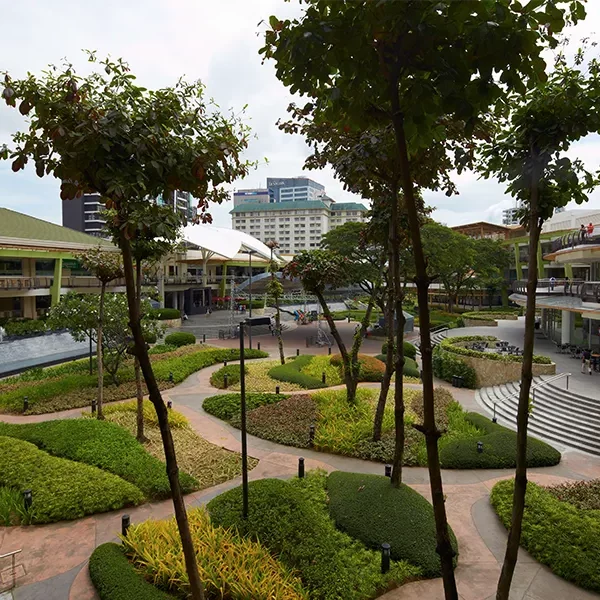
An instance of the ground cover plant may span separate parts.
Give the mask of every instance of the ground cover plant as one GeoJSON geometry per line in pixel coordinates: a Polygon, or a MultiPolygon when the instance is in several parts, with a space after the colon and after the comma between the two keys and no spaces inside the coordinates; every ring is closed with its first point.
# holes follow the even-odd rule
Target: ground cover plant
{"type": "MultiPolygon", "coordinates": [[[[435,525],[432,506],[424,497],[406,485],[396,488],[390,485],[389,477],[335,471],[327,477],[328,510],[337,527],[374,550],[380,550],[382,543],[389,543],[391,547],[391,557],[395,560],[405,560],[420,568],[424,577],[441,577],[439,556],[436,551],[435,525]]],[[[456,552],[458,547],[454,534],[451,532],[453,546],[456,552]]]]}
{"type": "MultiPolygon", "coordinates": [[[[204,507],[189,510],[188,517],[200,574],[207,598],[280,598],[284,600],[308,600],[308,596],[299,579],[292,570],[273,557],[261,543],[241,536],[232,528],[226,529],[212,524],[204,507]]],[[[161,521],[149,520],[137,525],[132,525],[123,541],[124,551],[140,573],[162,590],[171,591],[179,597],[189,593],[181,543],[174,518],[161,521]]]]}
{"type": "Polygon", "coordinates": [[[242,496],[240,487],[224,493],[209,502],[208,509],[213,524],[229,528],[234,527],[242,536],[259,541],[287,567],[296,571],[312,598],[319,600],[363,600],[374,597],[392,585],[400,585],[410,579],[421,575],[421,570],[405,561],[392,561],[391,570],[385,576],[380,573],[380,553],[366,548],[362,543],[337,530],[327,511],[327,497],[325,489],[326,474],[317,472],[304,478],[287,481],[275,479],[267,479],[251,482],[249,486],[249,512],[247,520],[242,518],[242,496]]]}
{"type": "MultiPolygon", "coordinates": [[[[97,374],[88,375],[89,363],[85,360],[45,369],[33,369],[18,376],[6,378],[0,382],[0,413],[23,413],[23,398],[28,397],[29,410],[25,414],[39,414],[80,407],[90,406],[97,393],[97,374]]],[[[198,370],[226,360],[239,360],[239,349],[221,349],[195,345],[178,348],[164,347],[151,355],[154,370],[160,389],[167,389],[179,383],[198,370]]],[[[105,379],[104,401],[108,402],[132,398],[136,396],[135,376],[132,360],[127,360],[118,373],[119,386],[110,385],[110,381],[105,379]]],[[[266,352],[246,349],[245,354],[246,358],[262,358],[267,356],[266,352]]]]}
{"type": "MultiPolygon", "coordinates": [[[[207,412],[225,421],[229,421],[240,413],[241,407],[241,395],[238,393],[230,393],[212,396],[203,400],[203,409],[207,412]]],[[[246,396],[246,402],[247,410],[249,411],[264,405],[278,402],[289,397],[284,394],[260,393],[248,393],[246,396]]]]}
{"type": "MultiPolygon", "coordinates": [[[[600,553],[600,510],[582,509],[566,501],[561,501],[549,490],[528,481],[526,493],[526,500],[522,526],[521,545],[529,551],[535,559],[546,565],[557,575],[582,587],[600,593],[600,571],[598,567],[598,557],[600,553]]],[[[508,528],[511,522],[514,482],[510,480],[497,483],[492,490],[490,500],[501,521],[508,528]]]]}
{"type": "Polygon", "coordinates": [[[31,522],[36,524],[75,519],[87,515],[119,509],[125,506],[139,504],[145,497],[139,488],[117,476],[90,465],[52,456],[26,441],[11,437],[0,436],[0,487],[8,487],[22,492],[28,489],[32,490],[31,522]]]}
{"type": "Polygon", "coordinates": [[[600,478],[594,480],[569,482],[545,488],[548,492],[560,501],[567,502],[582,510],[600,510],[600,478]]]}
{"type": "Polygon", "coordinates": [[[518,314],[514,312],[510,312],[506,311],[505,312],[495,311],[494,312],[490,311],[479,311],[469,312],[463,313],[462,317],[466,319],[475,320],[485,321],[506,320],[517,320],[518,314]]]}

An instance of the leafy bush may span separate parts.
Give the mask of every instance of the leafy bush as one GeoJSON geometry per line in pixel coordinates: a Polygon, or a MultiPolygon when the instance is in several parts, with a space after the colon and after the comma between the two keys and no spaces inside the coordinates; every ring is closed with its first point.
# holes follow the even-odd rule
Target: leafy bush
{"type": "MultiPolygon", "coordinates": [[[[228,365],[221,368],[212,374],[210,378],[210,382],[212,386],[221,389],[225,389],[225,376],[227,376],[228,383],[227,384],[227,388],[240,382],[241,372],[241,365],[236,364],[234,365],[228,365]]],[[[248,374],[248,367],[245,367],[245,373],[248,374]]]]}
{"type": "Polygon", "coordinates": [[[268,375],[275,380],[297,384],[306,389],[316,389],[326,387],[321,380],[302,372],[302,369],[308,365],[314,357],[310,355],[302,355],[290,360],[283,365],[278,365],[273,367],[268,371],[268,375]]]}
{"type": "Polygon", "coordinates": [[[452,377],[457,376],[462,377],[464,382],[464,386],[474,390],[477,386],[477,377],[475,369],[468,365],[457,356],[450,352],[445,351],[439,344],[434,348],[432,359],[433,374],[437,377],[448,382],[452,382],[452,377]]]}
{"type": "Polygon", "coordinates": [[[315,498],[317,490],[305,488],[312,484],[309,477],[302,480],[286,481],[270,478],[249,483],[249,512],[247,520],[242,518],[242,494],[241,487],[228,491],[210,501],[208,507],[212,522],[226,528],[235,527],[241,535],[260,541],[289,568],[297,570],[312,599],[319,600],[360,600],[373,597],[393,581],[401,583],[408,577],[418,575],[418,570],[404,563],[393,563],[391,571],[386,575],[380,574],[380,553],[367,550],[362,545],[336,529],[326,510],[325,502],[315,498]]]}
{"type": "MultiPolygon", "coordinates": [[[[103,407],[103,412],[106,418],[115,413],[137,413],[137,400],[127,401],[116,404],[107,405],[103,407]]],[[[180,413],[171,409],[168,413],[168,419],[171,429],[176,429],[188,427],[189,423],[188,419],[180,413]]],[[[158,418],[153,404],[148,400],[143,400],[143,413],[145,423],[158,427],[158,418]]]]}
{"type": "Polygon", "coordinates": [[[26,508],[24,504],[24,500],[22,492],[14,488],[2,486],[0,489],[0,526],[30,525],[32,514],[31,508],[26,508]]]}
{"type": "MultiPolygon", "coordinates": [[[[260,543],[240,537],[234,529],[223,529],[212,524],[204,508],[198,508],[188,512],[189,523],[195,549],[200,577],[204,584],[207,598],[230,598],[234,599],[257,598],[279,598],[287,600],[308,600],[308,596],[302,587],[300,580],[269,553],[260,543]]],[[[126,552],[140,571],[162,589],[170,589],[179,596],[189,594],[189,586],[180,538],[175,518],[163,521],[150,520],[130,528],[123,544],[126,552]]]]}
{"type": "MultiPolygon", "coordinates": [[[[535,559],[548,566],[555,574],[584,588],[600,592],[600,571],[598,567],[598,556],[600,556],[600,512],[580,510],[567,502],[561,502],[548,491],[529,481],[527,488],[521,538],[521,543],[532,555],[535,559]]],[[[510,480],[497,483],[492,490],[490,500],[500,519],[508,529],[511,525],[514,482],[510,480]]]]}
{"type": "Polygon", "coordinates": [[[165,344],[158,344],[150,348],[148,352],[150,356],[154,355],[167,353],[175,351],[178,347],[165,344]]]}
{"type": "Polygon", "coordinates": [[[325,355],[315,355],[309,363],[302,368],[302,373],[309,375],[317,379],[322,380],[322,374],[325,373],[326,381],[326,386],[335,386],[343,383],[342,371],[339,366],[332,364],[331,356],[325,355]]]}
{"type": "Polygon", "coordinates": [[[0,485],[17,489],[21,491],[31,488],[33,497],[32,508],[32,523],[43,523],[80,518],[86,515],[118,509],[124,506],[140,503],[143,499],[143,494],[138,488],[115,475],[103,471],[95,467],[52,456],[40,450],[34,445],[28,442],[10,437],[0,437],[0,485]]]}
{"type": "Polygon", "coordinates": [[[160,590],[148,582],[137,572],[124,553],[122,546],[114,543],[106,543],[97,547],[92,554],[89,561],[89,571],[91,579],[101,600],[171,600],[175,597],[160,590]]]}
{"type": "MultiPolygon", "coordinates": [[[[273,404],[268,404],[254,409],[247,414],[247,431],[252,435],[278,443],[302,448],[309,446],[309,427],[317,421],[317,408],[314,400],[309,395],[294,395],[273,404]]],[[[239,428],[241,426],[239,413],[230,420],[232,425],[239,428]]]]}
{"type": "MultiPolygon", "coordinates": [[[[411,343],[405,340],[403,343],[404,352],[404,356],[408,358],[415,359],[416,357],[417,348],[411,343]]],[[[383,343],[381,350],[381,355],[386,355],[387,353],[388,344],[387,341],[383,343]]]]}
{"type": "Polygon", "coordinates": [[[155,344],[157,341],[157,334],[154,332],[146,332],[143,337],[144,337],[145,342],[148,344],[155,344]]]}
{"type": "MultiPolygon", "coordinates": [[[[364,543],[368,547],[378,551],[384,542],[389,543],[391,547],[391,555],[394,560],[405,560],[421,568],[424,577],[441,577],[441,569],[439,556],[436,552],[436,531],[432,505],[421,495],[406,485],[396,488],[390,485],[388,477],[336,471],[330,474],[327,481],[327,488],[329,499],[329,512],[338,528],[364,543]]],[[[453,547],[457,551],[456,538],[450,528],[450,534],[453,547]]]]}
{"type": "Polygon", "coordinates": [[[467,319],[474,320],[489,321],[513,319],[516,318],[517,314],[513,312],[504,312],[500,311],[496,312],[488,311],[476,311],[474,312],[467,312],[463,313],[462,317],[467,319]]]}
{"type": "MultiPolygon", "coordinates": [[[[359,381],[374,382],[378,382],[382,381],[385,370],[385,364],[380,360],[378,358],[363,354],[358,354],[359,370],[359,381]]],[[[331,357],[331,364],[342,367],[343,366],[343,362],[341,354],[336,354],[331,357]]]]}
{"type": "MultiPolygon", "coordinates": [[[[7,436],[24,440],[31,443],[52,455],[93,466],[118,476],[139,488],[148,499],[162,499],[170,496],[170,487],[166,472],[165,464],[148,454],[142,445],[127,431],[114,423],[92,419],[66,419],[27,424],[14,424],[0,423],[0,436],[7,436]]],[[[180,472],[180,481],[185,494],[197,489],[197,482],[186,473],[180,472]]]]}
{"type": "Polygon", "coordinates": [[[600,510],[600,478],[595,480],[570,482],[546,488],[547,491],[559,500],[570,503],[580,509],[585,510],[600,510]]]}
{"type": "MultiPolygon", "coordinates": [[[[472,437],[453,439],[444,444],[440,444],[440,460],[443,468],[454,469],[497,468],[516,468],[516,433],[476,413],[466,413],[465,418],[481,432],[478,438],[472,437]],[[479,453],[477,449],[477,441],[481,441],[483,445],[483,452],[479,453]]],[[[560,461],[562,454],[548,444],[528,436],[527,453],[527,466],[531,468],[557,465],[560,461]]]]}
{"type": "Polygon", "coordinates": [[[419,379],[420,377],[420,371],[418,366],[415,360],[407,357],[406,356],[403,371],[403,375],[410,377],[413,377],[419,379]]]}
{"type": "MultiPolygon", "coordinates": [[[[241,409],[241,395],[238,393],[216,395],[206,398],[203,402],[203,409],[208,413],[213,415],[222,420],[229,421],[238,415],[241,409]]],[[[276,403],[289,397],[283,394],[257,393],[248,393],[246,396],[246,406],[248,412],[261,406],[276,403]]]]}
{"type": "Polygon", "coordinates": [[[15,337],[28,336],[26,335],[38,334],[46,332],[48,329],[46,322],[40,319],[24,319],[20,320],[10,321],[4,326],[7,336],[15,337]]]}
{"type": "Polygon", "coordinates": [[[152,318],[159,320],[172,320],[181,318],[181,313],[178,309],[172,308],[156,308],[148,310],[148,315],[152,318]]]}
{"type": "Polygon", "coordinates": [[[164,342],[169,345],[177,347],[188,345],[192,345],[196,344],[196,338],[193,333],[185,332],[176,332],[170,334],[166,336],[164,342]]]}

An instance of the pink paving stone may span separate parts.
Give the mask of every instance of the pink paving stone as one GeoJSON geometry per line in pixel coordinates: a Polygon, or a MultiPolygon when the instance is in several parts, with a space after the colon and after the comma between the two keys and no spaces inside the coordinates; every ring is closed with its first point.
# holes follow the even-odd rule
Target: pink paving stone
{"type": "Polygon", "coordinates": [[[99,600],[99,597],[94,587],[89,575],[88,563],[86,562],[77,575],[70,589],[69,600],[99,600]]]}

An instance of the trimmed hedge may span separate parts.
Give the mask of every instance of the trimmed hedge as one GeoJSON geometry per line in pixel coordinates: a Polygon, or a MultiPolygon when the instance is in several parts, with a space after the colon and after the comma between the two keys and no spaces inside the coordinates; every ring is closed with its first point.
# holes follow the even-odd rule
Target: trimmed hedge
{"type": "Polygon", "coordinates": [[[433,349],[432,362],[433,374],[437,377],[443,380],[452,383],[452,376],[459,376],[463,378],[465,387],[472,389],[477,388],[477,375],[475,369],[468,365],[456,355],[454,353],[445,351],[439,344],[433,349]]]}
{"type": "MultiPolygon", "coordinates": [[[[600,554],[600,511],[579,509],[567,502],[560,501],[545,489],[528,481],[522,529],[521,543],[532,555],[538,561],[546,565],[557,575],[583,588],[600,592],[600,570],[597,565],[600,554]]],[[[514,484],[512,480],[498,482],[492,490],[490,500],[500,519],[507,528],[511,525],[514,484]]]]}
{"type": "MultiPolygon", "coordinates": [[[[469,437],[465,439],[452,439],[440,445],[440,459],[442,467],[449,469],[516,468],[516,432],[506,428],[477,413],[466,413],[465,419],[481,431],[481,435],[477,438],[469,437]],[[483,453],[477,452],[477,441],[481,441],[483,445],[483,453]]],[[[548,444],[535,438],[528,437],[527,452],[527,464],[528,468],[551,466],[558,464],[561,459],[561,453],[548,444]]]]}
{"type": "MultiPolygon", "coordinates": [[[[358,354],[359,370],[358,380],[362,382],[378,382],[382,381],[385,370],[385,364],[379,359],[370,355],[358,354]]],[[[341,354],[336,354],[331,357],[331,364],[343,368],[343,362],[341,354]]]]}
{"type": "Polygon", "coordinates": [[[309,592],[311,600],[362,600],[376,596],[378,591],[386,589],[391,580],[402,584],[408,576],[415,576],[420,571],[404,563],[392,563],[392,570],[386,576],[380,573],[380,553],[367,550],[360,544],[336,529],[327,512],[323,485],[309,476],[302,480],[285,481],[276,479],[266,479],[249,482],[249,512],[247,520],[242,518],[242,491],[241,486],[226,492],[208,502],[208,509],[213,523],[226,528],[236,527],[241,535],[260,541],[289,568],[296,570],[309,592]]]}
{"type": "Polygon", "coordinates": [[[48,329],[46,321],[41,319],[20,319],[22,320],[9,321],[4,326],[7,336],[16,337],[26,336],[45,333],[48,329]]]}
{"type": "Polygon", "coordinates": [[[106,472],[95,467],[52,456],[41,450],[31,443],[11,437],[0,436],[0,485],[22,490],[31,489],[33,497],[32,508],[32,522],[38,524],[79,518],[87,515],[114,510],[144,501],[143,494],[138,488],[115,475],[106,472]]]}
{"type": "Polygon", "coordinates": [[[498,320],[514,320],[518,314],[510,312],[475,311],[473,312],[469,312],[463,313],[462,317],[466,319],[475,320],[487,321],[498,320]]]}
{"type": "Polygon", "coordinates": [[[302,355],[290,360],[283,365],[277,365],[268,371],[268,376],[276,380],[290,383],[294,383],[306,389],[319,389],[327,386],[321,380],[302,372],[302,368],[312,361],[313,355],[302,355]]]}
{"type": "MultiPolygon", "coordinates": [[[[421,495],[406,485],[396,488],[390,485],[388,477],[336,471],[329,475],[327,482],[329,501],[329,512],[338,528],[364,543],[369,548],[380,550],[382,543],[389,543],[391,547],[391,557],[395,560],[405,560],[421,568],[425,578],[441,577],[440,557],[436,552],[436,530],[432,505],[421,495]]],[[[450,534],[453,547],[457,552],[458,546],[454,534],[450,528],[450,534]]]]}
{"type": "MultiPolygon", "coordinates": [[[[403,344],[404,352],[404,356],[412,359],[416,359],[417,347],[408,341],[404,341],[403,344]]],[[[387,341],[382,344],[381,352],[382,356],[387,354],[387,349],[388,345],[387,341]]]]}
{"type": "MultiPolygon", "coordinates": [[[[241,365],[236,364],[234,365],[229,365],[222,367],[211,375],[210,382],[212,386],[221,389],[225,389],[225,382],[224,384],[225,375],[227,375],[228,383],[227,382],[228,387],[235,385],[240,382],[241,372],[241,365]]],[[[248,374],[248,368],[246,365],[244,373],[248,374]]]]}
{"type": "MultiPolygon", "coordinates": [[[[217,395],[204,399],[202,407],[206,412],[222,420],[228,421],[239,415],[241,408],[241,395],[238,393],[224,394],[217,395]]],[[[274,404],[289,397],[285,394],[257,393],[246,393],[246,406],[248,412],[263,405],[274,404]]]]}
{"type": "MultiPolygon", "coordinates": [[[[171,491],[164,463],[150,455],[138,441],[127,431],[115,423],[87,418],[58,420],[27,424],[14,424],[0,423],[0,436],[7,436],[27,441],[52,455],[93,466],[118,476],[139,488],[148,499],[155,500],[170,497],[171,491]]],[[[180,470],[180,481],[184,494],[199,488],[195,479],[180,470]]]]}
{"type": "Polygon", "coordinates": [[[189,332],[176,332],[170,334],[165,337],[164,343],[172,346],[179,347],[187,345],[192,345],[196,344],[196,338],[194,334],[189,332]]]}
{"type": "Polygon", "coordinates": [[[92,554],[89,561],[89,571],[91,579],[101,600],[173,600],[175,597],[160,590],[145,580],[136,570],[124,554],[122,546],[114,543],[106,543],[97,547],[92,554]]]}
{"type": "Polygon", "coordinates": [[[179,309],[171,308],[157,308],[148,310],[148,315],[152,318],[159,320],[166,320],[181,319],[181,313],[179,309]]]}

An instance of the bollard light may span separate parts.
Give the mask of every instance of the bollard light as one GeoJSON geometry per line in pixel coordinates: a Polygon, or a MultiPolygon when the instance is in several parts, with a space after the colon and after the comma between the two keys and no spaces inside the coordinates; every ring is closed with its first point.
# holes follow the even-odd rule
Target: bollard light
{"type": "Polygon", "coordinates": [[[203,343],[207,342],[206,341],[206,334],[203,334],[202,339],[203,343]]]}
{"type": "Polygon", "coordinates": [[[129,528],[131,523],[130,517],[128,514],[124,514],[123,516],[122,514],[121,527],[121,532],[123,537],[126,537],[129,528]]]}
{"type": "Polygon", "coordinates": [[[332,347],[330,345],[328,348],[328,355],[331,355],[332,351],[332,347]]]}
{"type": "Polygon", "coordinates": [[[492,421],[493,423],[497,423],[496,412],[496,403],[494,403],[493,406],[493,417],[492,421]]]}
{"type": "Polygon", "coordinates": [[[23,402],[23,412],[24,412],[28,411],[29,407],[29,401],[27,396],[25,396],[23,402]]]}
{"type": "Polygon", "coordinates": [[[347,322],[350,323],[350,317],[348,314],[347,318],[347,322]]]}
{"type": "Polygon", "coordinates": [[[305,459],[301,456],[298,461],[298,477],[300,478],[304,478],[305,472],[305,459]]]}
{"type": "Polygon", "coordinates": [[[296,352],[296,356],[299,356],[300,355],[300,351],[297,347],[296,352]]]}
{"type": "Polygon", "coordinates": [[[227,367],[228,363],[228,361],[226,360],[223,361],[223,366],[226,367],[227,367]]]}
{"type": "Polygon", "coordinates": [[[276,396],[277,395],[281,394],[280,393],[280,386],[276,386],[275,389],[276,396]]]}
{"type": "Polygon", "coordinates": [[[322,383],[325,384],[326,382],[326,372],[322,372],[322,383]]]}
{"type": "Polygon", "coordinates": [[[261,344],[259,341],[257,344],[257,348],[260,352],[261,348],[261,344]]]}
{"type": "Polygon", "coordinates": [[[29,510],[32,506],[32,489],[28,489],[23,492],[23,498],[25,510],[29,510]]]}
{"type": "Polygon", "coordinates": [[[392,472],[392,467],[390,464],[386,464],[384,468],[385,476],[389,478],[391,478],[392,472]]]}
{"type": "Polygon", "coordinates": [[[174,382],[174,377],[173,372],[170,372],[169,375],[169,382],[172,383],[174,382]]]}
{"type": "Polygon", "coordinates": [[[309,447],[314,447],[315,428],[315,424],[311,424],[309,428],[309,447]]]}
{"type": "Polygon", "coordinates": [[[228,388],[228,375],[226,374],[224,374],[223,381],[223,388],[226,389],[228,388]]]}
{"type": "Polygon", "coordinates": [[[483,453],[483,442],[479,441],[477,443],[477,452],[479,453],[483,453]]]}
{"type": "Polygon", "coordinates": [[[391,547],[389,543],[383,543],[381,546],[381,573],[384,574],[389,573],[390,567],[391,547]]]}
{"type": "Polygon", "coordinates": [[[173,401],[169,400],[167,402],[167,409],[172,409],[172,402],[173,401]]]}
{"type": "Polygon", "coordinates": [[[95,399],[93,399],[91,403],[91,410],[92,414],[95,414],[97,409],[97,400],[95,399]]]}

